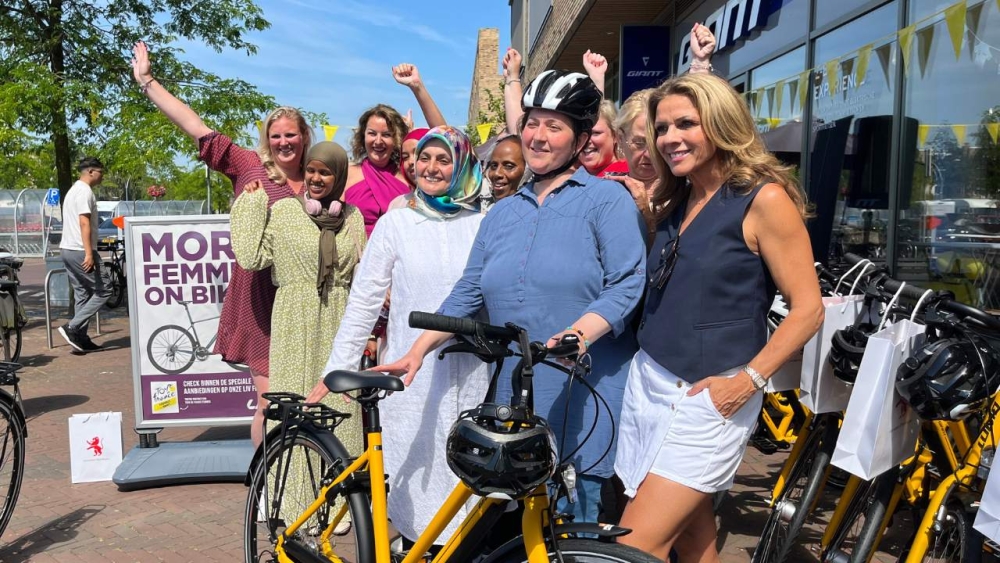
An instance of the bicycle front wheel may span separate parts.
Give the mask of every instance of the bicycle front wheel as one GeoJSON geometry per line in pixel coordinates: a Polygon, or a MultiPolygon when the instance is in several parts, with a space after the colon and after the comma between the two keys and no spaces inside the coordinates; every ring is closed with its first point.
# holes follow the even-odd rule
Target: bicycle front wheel
{"type": "Polygon", "coordinates": [[[101,273],[105,286],[110,288],[112,292],[111,296],[106,303],[107,308],[117,308],[122,304],[125,294],[125,288],[121,271],[115,263],[110,261],[105,261],[102,268],[101,273]]]}
{"type": "MultiPolygon", "coordinates": [[[[244,533],[245,561],[251,563],[277,561],[274,551],[277,538],[285,532],[286,527],[300,517],[319,495],[325,479],[333,480],[351,461],[346,450],[336,437],[326,432],[315,432],[301,427],[295,435],[287,435],[282,443],[278,434],[267,445],[266,452],[251,469],[251,482],[245,510],[244,533]]],[[[351,528],[345,535],[331,537],[331,546],[340,557],[355,561],[374,561],[374,538],[368,496],[363,490],[347,494],[347,505],[351,528]]],[[[304,549],[317,556],[323,553],[319,542],[320,536],[337,514],[331,504],[326,504],[306,521],[290,538],[286,538],[284,545],[295,544],[295,549],[304,549]]]]}
{"type": "Polygon", "coordinates": [[[877,476],[873,481],[862,483],[847,509],[845,516],[826,551],[822,555],[821,560],[828,563],[867,563],[871,558],[884,531],[883,524],[898,476],[898,469],[877,476]]]}
{"type": "Polygon", "coordinates": [[[22,347],[21,327],[16,325],[14,327],[2,329],[4,360],[10,362],[17,362],[20,356],[22,347]]]}
{"type": "Polygon", "coordinates": [[[152,334],[147,344],[148,357],[155,368],[166,374],[178,374],[187,370],[194,363],[196,350],[194,338],[188,331],[178,325],[167,325],[159,328],[152,334]]]}
{"type": "Polygon", "coordinates": [[[3,394],[0,398],[0,504],[0,537],[3,534],[10,520],[19,495],[23,476],[25,459],[25,429],[20,419],[15,413],[15,405],[13,400],[8,394],[3,394]]]}
{"type": "MultiPolygon", "coordinates": [[[[594,539],[572,539],[558,541],[558,549],[563,561],[567,563],[599,563],[603,562],[626,563],[660,563],[659,559],[638,549],[625,545],[613,543],[608,543],[594,539]]],[[[527,563],[527,558],[523,545],[523,538],[519,537],[511,542],[519,542],[521,547],[495,559],[492,555],[485,560],[489,563],[527,563]]],[[[548,554],[551,561],[557,561],[555,551],[550,549],[548,554]]]]}

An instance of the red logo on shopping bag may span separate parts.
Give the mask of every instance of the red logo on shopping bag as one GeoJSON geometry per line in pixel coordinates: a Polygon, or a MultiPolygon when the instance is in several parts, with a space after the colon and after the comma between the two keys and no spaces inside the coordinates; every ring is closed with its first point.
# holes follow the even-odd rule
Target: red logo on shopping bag
{"type": "Polygon", "coordinates": [[[87,441],[88,447],[85,449],[89,450],[93,450],[95,456],[101,456],[103,452],[103,447],[101,443],[101,438],[97,436],[87,441]]]}

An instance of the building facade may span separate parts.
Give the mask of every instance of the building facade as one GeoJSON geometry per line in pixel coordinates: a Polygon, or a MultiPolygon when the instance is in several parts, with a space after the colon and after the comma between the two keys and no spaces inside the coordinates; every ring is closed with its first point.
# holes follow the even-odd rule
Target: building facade
{"type": "Polygon", "coordinates": [[[534,35],[523,35],[528,78],[547,68],[583,69],[579,57],[589,48],[608,57],[607,95],[618,102],[619,49],[629,24],[666,26],[662,47],[670,50],[670,74],[684,71],[690,62],[687,37],[695,21],[711,26],[720,44],[712,61],[715,73],[727,79],[744,96],[770,149],[794,168],[816,211],[808,226],[816,260],[830,262],[851,251],[887,265],[893,275],[922,287],[952,290],[960,300],[1000,311],[1000,44],[1000,3],[995,0],[754,0],[511,0],[512,30],[521,16],[546,10],[547,18],[534,35]]]}
{"type": "Polygon", "coordinates": [[[478,33],[476,58],[471,89],[467,124],[480,124],[480,113],[489,114],[489,95],[487,91],[502,102],[503,90],[503,80],[502,75],[499,71],[500,58],[499,51],[499,30],[495,28],[481,28],[478,33]]]}

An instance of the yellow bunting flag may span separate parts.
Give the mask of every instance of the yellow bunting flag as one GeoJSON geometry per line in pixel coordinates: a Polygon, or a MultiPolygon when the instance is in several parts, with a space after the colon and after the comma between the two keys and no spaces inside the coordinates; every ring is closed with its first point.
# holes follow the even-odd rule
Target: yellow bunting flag
{"type": "Polygon", "coordinates": [[[489,137],[493,127],[493,123],[486,123],[484,124],[477,125],[477,130],[480,140],[480,144],[485,143],[489,137]]]}
{"type": "Polygon", "coordinates": [[[930,57],[934,35],[934,26],[929,26],[916,32],[917,36],[918,61],[921,77],[925,77],[928,62],[930,57]]]}
{"type": "Polygon", "coordinates": [[[777,82],[775,87],[773,96],[774,100],[774,105],[776,109],[777,114],[780,115],[782,110],[783,95],[785,83],[784,79],[777,82]]]}
{"type": "Polygon", "coordinates": [[[959,146],[963,146],[965,144],[966,132],[966,125],[952,125],[951,128],[955,136],[959,146]]]}
{"type": "Polygon", "coordinates": [[[261,121],[256,119],[255,124],[255,125],[259,132],[261,137],[265,136],[264,135],[263,125],[261,121]]]}
{"type": "Polygon", "coordinates": [[[864,46],[859,50],[857,60],[854,69],[856,85],[860,86],[865,81],[871,53],[873,48],[872,43],[864,46]]]}
{"type": "Polygon", "coordinates": [[[340,127],[336,125],[332,125],[324,124],[322,127],[324,132],[325,140],[328,141],[333,141],[334,138],[339,128],[340,127]]]}
{"type": "Polygon", "coordinates": [[[777,89],[776,87],[766,88],[766,93],[768,100],[768,115],[773,117],[775,114],[775,97],[777,89]]]}
{"type": "Polygon", "coordinates": [[[908,74],[909,68],[909,64],[915,29],[915,25],[910,25],[898,31],[899,43],[904,64],[904,72],[908,74]]]}
{"type": "Polygon", "coordinates": [[[928,136],[930,131],[930,125],[922,124],[918,126],[918,137],[920,146],[925,146],[927,141],[928,136]]]}
{"type": "Polygon", "coordinates": [[[764,104],[765,89],[763,87],[757,89],[754,94],[755,102],[755,116],[759,117],[762,107],[764,104]]]}
{"type": "Polygon", "coordinates": [[[768,118],[767,122],[768,120],[769,129],[774,129],[780,125],[781,119],[779,118],[768,118]]]}
{"type": "Polygon", "coordinates": [[[808,84],[810,77],[810,71],[807,70],[799,75],[798,88],[799,106],[801,110],[805,110],[806,98],[808,91],[808,84]]]}
{"type": "Polygon", "coordinates": [[[889,43],[874,49],[878,57],[885,82],[891,89],[892,81],[890,78],[889,70],[892,59],[892,53],[893,43],[889,43]]]}
{"type": "Polygon", "coordinates": [[[1000,123],[990,123],[986,125],[986,126],[989,133],[994,143],[997,144],[1000,137],[1000,123]]]}
{"type": "Polygon", "coordinates": [[[840,62],[839,57],[825,63],[826,71],[826,77],[830,95],[834,94],[838,91],[837,84],[838,73],[837,72],[840,62]]]}
{"type": "Polygon", "coordinates": [[[957,60],[960,58],[964,36],[966,20],[967,6],[966,0],[961,0],[945,10],[945,18],[957,60]]]}

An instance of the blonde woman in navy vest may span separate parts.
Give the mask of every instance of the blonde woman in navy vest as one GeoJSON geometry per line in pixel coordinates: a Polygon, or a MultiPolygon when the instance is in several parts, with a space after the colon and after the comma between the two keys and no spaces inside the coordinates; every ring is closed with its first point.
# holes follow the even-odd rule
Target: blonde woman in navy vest
{"type": "Polygon", "coordinates": [[[624,400],[615,468],[630,498],[620,524],[634,530],[619,540],[666,559],[673,548],[682,562],[718,562],[716,526],[711,503],[712,494],[731,487],[759,411],[766,380],[817,331],[824,315],[805,222],[807,201],[788,169],[766,151],[744,100],[723,80],[711,74],[688,74],[668,80],[649,97],[646,139],[662,186],[654,198],[658,226],[647,264],[647,297],[638,335],[640,350],[632,361],[624,400]],[[790,313],[768,342],[765,318],[777,288],[791,305],[790,313]]]}

